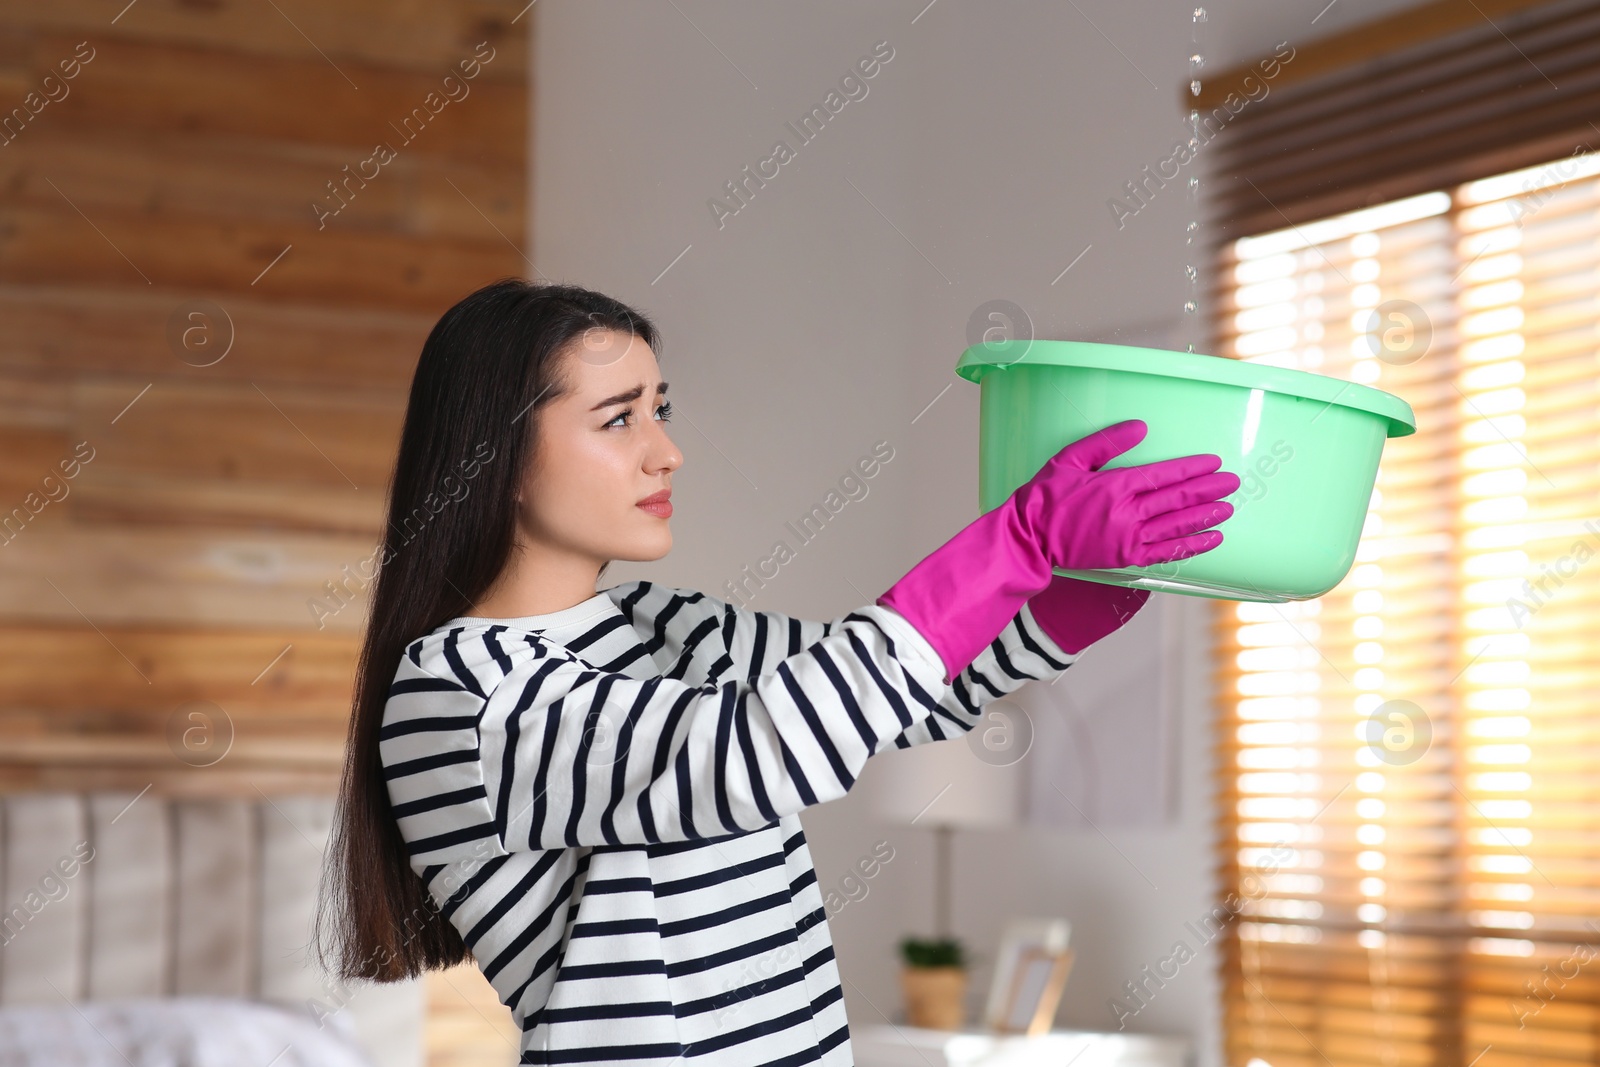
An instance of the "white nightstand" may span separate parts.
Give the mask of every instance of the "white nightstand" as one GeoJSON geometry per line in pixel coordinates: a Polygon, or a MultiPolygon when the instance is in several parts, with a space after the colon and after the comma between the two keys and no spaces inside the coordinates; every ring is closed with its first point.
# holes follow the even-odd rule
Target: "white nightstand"
{"type": "Polygon", "coordinates": [[[976,1030],[946,1031],[882,1024],[850,1029],[856,1067],[1072,1067],[1188,1067],[1191,1043],[1185,1038],[1127,1033],[1056,1030],[1034,1037],[995,1034],[976,1030]]]}

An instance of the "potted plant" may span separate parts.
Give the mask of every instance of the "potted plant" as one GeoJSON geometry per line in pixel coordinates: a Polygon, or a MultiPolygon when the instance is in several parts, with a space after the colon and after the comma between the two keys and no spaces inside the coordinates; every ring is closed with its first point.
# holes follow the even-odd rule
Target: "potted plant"
{"type": "Polygon", "coordinates": [[[964,1003],[967,985],[966,961],[960,941],[952,938],[926,939],[907,937],[900,942],[902,962],[901,979],[907,1007],[908,1025],[932,1029],[957,1030],[964,1025],[964,1003]]]}

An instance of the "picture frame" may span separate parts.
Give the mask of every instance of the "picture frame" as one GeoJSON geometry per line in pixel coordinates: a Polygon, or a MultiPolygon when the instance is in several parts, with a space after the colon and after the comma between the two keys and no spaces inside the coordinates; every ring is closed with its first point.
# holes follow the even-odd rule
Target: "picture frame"
{"type": "Polygon", "coordinates": [[[1070,923],[1062,918],[1020,918],[1011,920],[1004,926],[985,1013],[985,1024],[995,1033],[1035,1036],[1050,1031],[1072,964],[1072,952],[1069,947],[1070,923]]]}

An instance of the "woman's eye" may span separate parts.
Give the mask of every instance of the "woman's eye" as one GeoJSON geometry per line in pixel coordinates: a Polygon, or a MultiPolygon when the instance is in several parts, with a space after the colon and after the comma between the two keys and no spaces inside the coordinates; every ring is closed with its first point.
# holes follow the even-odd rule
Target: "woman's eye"
{"type": "MultiPolygon", "coordinates": [[[[665,402],[657,407],[656,411],[662,422],[669,421],[672,414],[672,407],[670,402],[665,402]]],[[[620,420],[625,424],[627,417],[633,414],[632,408],[625,409],[606,424],[606,428],[615,427],[620,420]]]]}

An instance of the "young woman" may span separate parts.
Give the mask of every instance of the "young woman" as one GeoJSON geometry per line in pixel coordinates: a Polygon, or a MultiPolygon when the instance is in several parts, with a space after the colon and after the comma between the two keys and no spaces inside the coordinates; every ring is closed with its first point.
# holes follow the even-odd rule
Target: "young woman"
{"type": "Polygon", "coordinates": [[[658,560],[670,550],[671,483],[683,457],[670,439],[656,328],[639,312],[587,289],[504,280],[475,292],[444,314],[424,344],[409,398],[362,654],[324,909],[339,976],[394,981],[473,957],[522,1028],[521,1063],[851,1064],[839,975],[799,812],[845,794],[873,753],[960,736],[981,721],[983,705],[1031,680],[1052,678],[1139,608],[1147,593],[1053,576],[1052,568],[1124,566],[1184,558],[1216,546],[1237,480],[1208,455],[1111,470],[1098,468],[1143,438],[1143,423],[1123,422],[1066,447],[1002,506],[975,520],[872,603],[824,624],[751,610],[693,591],[634,581],[595,591],[611,559],[658,560]]]}

